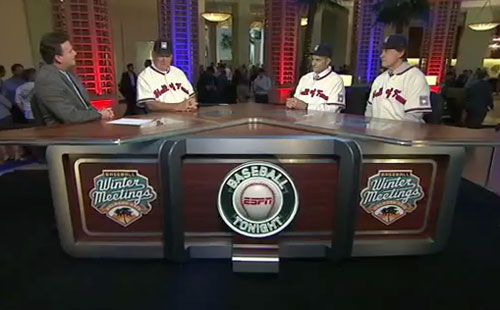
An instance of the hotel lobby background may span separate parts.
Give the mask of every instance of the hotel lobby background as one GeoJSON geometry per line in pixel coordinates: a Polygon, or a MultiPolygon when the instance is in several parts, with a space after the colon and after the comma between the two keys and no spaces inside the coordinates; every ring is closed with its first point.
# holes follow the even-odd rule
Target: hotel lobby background
{"type": "MultiPolygon", "coordinates": [[[[456,64],[457,72],[484,66],[492,68],[499,63],[499,59],[492,59],[493,53],[488,46],[496,31],[474,32],[463,25],[474,22],[483,3],[479,1],[439,0],[439,3],[459,3],[459,11],[455,8],[444,15],[438,10],[431,10],[442,18],[449,18],[427,30],[421,22],[412,21],[404,33],[408,35],[411,42],[421,42],[421,44],[412,44],[410,57],[417,58],[433,54],[433,44],[443,44],[435,47],[446,46],[445,52],[435,59],[433,63],[423,62],[424,68],[428,66],[428,74],[443,74],[445,58],[452,58],[451,63],[456,64]],[[448,41],[431,40],[434,38],[449,37],[448,41]]],[[[222,60],[234,67],[250,62],[250,44],[247,38],[250,25],[262,25],[265,17],[288,12],[287,5],[280,8],[264,5],[275,1],[253,0],[244,2],[224,0],[209,1],[201,0],[196,1],[191,0],[189,4],[193,7],[192,16],[208,10],[228,10],[232,12],[232,23],[228,26],[209,24],[200,17],[193,21],[190,37],[197,35],[198,39],[189,43],[195,52],[191,56],[188,75],[197,80],[197,64],[205,65],[222,60]],[[221,33],[228,33],[233,37],[232,53],[223,52],[215,42],[220,39],[221,33]],[[232,55],[232,59],[224,59],[232,55]]],[[[170,13],[162,14],[158,8],[176,4],[178,0],[146,0],[142,1],[126,0],[103,0],[98,3],[106,4],[107,10],[106,16],[109,20],[109,45],[111,49],[115,84],[128,63],[134,63],[137,70],[142,69],[147,42],[154,40],[160,35],[171,35],[175,33],[177,26],[168,23],[165,18],[174,18],[170,13]]],[[[333,64],[338,67],[344,64],[350,65],[357,81],[370,80],[379,64],[366,62],[365,55],[376,55],[380,52],[377,42],[384,36],[395,31],[390,27],[377,27],[369,37],[363,27],[370,19],[369,10],[359,11],[358,6],[369,6],[369,0],[341,1],[343,9],[320,9],[316,17],[312,40],[313,45],[326,41],[333,45],[333,64]]],[[[38,43],[43,34],[55,28],[71,30],[57,25],[56,5],[67,4],[74,0],[64,2],[47,0],[21,0],[17,1],[1,1],[0,12],[9,12],[0,19],[0,28],[13,30],[0,32],[0,43],[10,48],[0,50],[0,63],[6,66],[19,62],[26,67],[37,67],[39,63],[38,43]]],[[[264,58],[264,62],[278,88],[291,86],[287,75],[298,77],[288,70],[283,71],[269,49],[273,44],[280,47],[282,33],[268,34],[264,32],[264,58]]],[[[301,56],[305,28],[297,25],[295,55],[301,56]]],[[[288,30],[286,38],[291,38],[287,25],[276,24],[277,29],[288,30]]],[[[109,96],[99,90],[94,96],[102,99],[109,96]]],[[[493,0],[492,5],[495,10],[500,6],[500,1],[493,0]]],[[[303,17],[305,12],[301,11],[296,17],[303,17]]],[[[116,86],[111,92],[117,97],[116,86]]],[[[188,6],[182,6],[182,10],[188,10],[188,6]]],[[[85,4],[87,0],[74,3],[85,4]]],[[[281,3],[293,3],[289,0],[281,3]]],[[[184,52],[179,50],[179,57],[184,52]]]]}
{"type": "MultiPolygon", "coordinates": [[[[258,308],[297,309],[500,309],[497,284],[500,274],[500,197],[482,186],[500,194],[500,171],[497,165],[488,179],[492,147],[467,148],[468,161],[460,182],[451,235],[443,251],[433,255],[392,257],[354,257],[336,264],[320,259],[281,259],[279,274],[234,274],[229,260],[192,260],[185,264],[178,264],[159,259],[118,259],[74,258],[65,253],[61,246],[56,226],[47,166],[36,164],[6,173],[0,165],[0,190],[3,220],[0,226],[0,310],[41,308],[50,309],[254,309],[258,308]]],[[[274,100],[287,95],[296,80],[305,28],[299,26],[289,39],[284,36],[304,15],[304,11],[293,13],[289,5],[292,0],[245,0],[95,0],[106,4],[109,23],[106,64],[93,70],[104,68],[110,72],[95,84],[87,83],[94,100],[114,103],[120,117],[126,105],[116,103],[120,98],[116,85],[127,63],[133,63],[139,71],[153,39],[164,33],[172,34],[171,15],[159,13],[158,8],[170,3],[195,5],[198,13],[213,8],[230,8],[234,16],[230,28],[233,38],[232,59],[228,59],[214,41],[221,36],[221,27],[192,17],[189,31],[197,29],[199,35],[188,43],[200,48],[189,56],[180,50],[191,80],[196,82],[198,65],[222,60],[234,67],[258,58],[258,52],[251,53],[247,38],[248,24],[267,15],[278,17],[284,12],[295,14],[293,23],[277,23],[274,27],[279,30],[273,36],[265,34],[263,44],[265,64],[276,86],[274,100]],[[287,39],[296,44],[293,51],[272,53],[271,46],[290,43],[287,39]],[[291,63],[293,68],[283,69],[291,63]]],[[[378,69],[378,57],[364,57],[379,53],[374,42],[395,31],[389,27],[377,26],[368,39],[359,29],[371,29],[372,19],[358,20],[364,14],[355,5],[370,4],[372,0],[341,1],[346,10],[324,10],[317,14],[312,43],[326,42],[334,45],[334,65],[350,64],[356,82],[366,84],[378,69]],[[365,38],[367,43],[356,47],[365,38]]],[[[429,43],[432,37],[448,33],[446,53],[434,56],[433,74],[442,75],[447,54],[459,73],[464,69],[486,66],[491,76],[496,75],[500,60],[488,46],[493,38],[500,34],[494,31],[476,33],[464,26],[475,19],[484,2],[472,0],[440,0],[449,6],[434,13],[457,29],[433,30],[421,35],[422,43],[414,57],[428,56],[439,48],[429,43]]],[[[26,67],[37,67],[40,61],[38,46],[41,35],[54,29],[54,7],[60,0],[1,0],[0,5],[0,43],[6,48],[0,48],[0,63],[7,68],[14,63],[21,63],[26,67]]],[[[495,109],[488,113],[484,124],[494,125],[500,122],[500,97],[495,95],[495,109]]],[[[413,21],[404,33],[413,37],[415,29],[423,29],[422,23],[413,21]]],[[[500,9],[500,0],[492,0],[494,10],[500,9]]]]}

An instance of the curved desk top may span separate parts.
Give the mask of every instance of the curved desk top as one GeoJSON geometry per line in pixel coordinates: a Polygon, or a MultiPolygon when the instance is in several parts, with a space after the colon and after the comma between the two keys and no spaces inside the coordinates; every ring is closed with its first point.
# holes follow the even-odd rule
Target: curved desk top
{"type": "Polygon", "coordinates": [[[289,135],[331,135],[367,141],[375,141],[398,145],[417,146],[427,145],[440,146],[500,146],[500,133],[490,129],[471,129],[439,125],[423,124],[362,117],[364,116],[313,111],[288,110],[282,105],[267,105],[250,103],[246,104],[201,107],[197,112],[183,113],[159,113],[137,116],[135,118],[166,118],[167,124],[148,128],[142,128],[135,126],[112,125],[102,121],[96,121],[80,124],[29,128],[14,130],[0,131],[0,144],[45,145],[59,144],[74,145],[114,145],[141,142],[183,135],[201,134],[206,135],[274,135],[278,136],[289,135]],[[170,125],[168,120],[174,120],[170,125]]]}

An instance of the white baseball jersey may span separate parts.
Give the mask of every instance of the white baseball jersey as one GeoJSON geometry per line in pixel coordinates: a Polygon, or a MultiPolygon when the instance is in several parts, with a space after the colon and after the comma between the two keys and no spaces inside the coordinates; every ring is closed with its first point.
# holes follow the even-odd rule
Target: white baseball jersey
{"type": "Polygon", "coordinates": [[[137,87],[137,106],[144,106],[145,102],[152,101],[156,101],[168,103],[180,103],[194,94],[193,88],[186,76],[181,70],[171,65],[167,72],[163,72],[151,65],[143,70],[138,76],[137,87]]]}
{"type": "Polygon", "coordinates": [[[310,110],[326,111],[331,112],[339,112],[345,108],[345,90],[343,82],[340,76],[335,73],[331,67],[329,67],[319,74],[311,72],[303,76],[300,80],[295,93],[294,97],[307,103],[308,105],[307,109],[310,110]]]}
{"type": "Polygon", "coordinates": [[[387,70],[376,78],[372,85],[365,116],[387,119],[400,120],[405,120],[417,122],[423,122],[423,113],[432,112],[430,100],[430,89],[424,75],[418,68],[411,66],[405,61],[398,69],[393,72],[387,70]]]}

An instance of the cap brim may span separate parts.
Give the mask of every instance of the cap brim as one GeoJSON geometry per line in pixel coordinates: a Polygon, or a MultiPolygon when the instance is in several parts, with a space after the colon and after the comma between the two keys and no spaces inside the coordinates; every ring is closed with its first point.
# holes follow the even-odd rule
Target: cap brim
{"type": "Polygon", "coordinates": [[[159,52],[155,51],[155,54],[159,56],[171,56],[172,54],[172,52],[170,51],[167,52],[163,51],[159,52]]]}
{"type": "Polygon", "coordinates": [[[405,46],[401,46],[387,45],[383,45],[383,49],[406,49],[409,47],[405,46]]]}
{"type": "Polygon", "coordinates": [[[311,55],[309,56],[314,56],[327,57],[332,58],[331,55],[326,55],[318,54],[313,52],[309,54],[311,55]]]}

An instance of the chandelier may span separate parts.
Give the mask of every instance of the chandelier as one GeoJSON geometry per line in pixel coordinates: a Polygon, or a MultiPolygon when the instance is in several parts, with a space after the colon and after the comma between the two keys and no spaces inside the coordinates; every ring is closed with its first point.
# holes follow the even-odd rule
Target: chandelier
{"type": "Polygon", "coordinates": [[[217,22],[215,23],[222,22],[228,20],[231,16],[231,14],[230,13],[222,12],[206,12],[201,14],[201,16],[206,20],[212,22],[217,22]]]}
{"type": "MultiPolygon", "coordinates": [[[[491,20],[487,19],[483,21],[472,23],[468,25],[469,28],[475,31],[486,31],[491,30],[497,27],[500,23],[494,19],[493,9],[492,9],[490,0],[486,0],[484,4],[481,8],[477,15],[478,16],[480,15],[486,6],[487,5],[489,5],[489,9],[491,14],[491,20]]],[[[477,20],[481,20],[481,18],[477,18],[477,20]]]]}
{"type": "Polygon", "coordinates": [[[216,0],[209,2],[206,3],[206,7],[204,8],[208,9],[203,13],[201,15],[204,19],[210,22],[219,23],[226,21],[231,18],[231,13],[229,13],[230,9],[222,3],[218,3],[216,0]]]}

